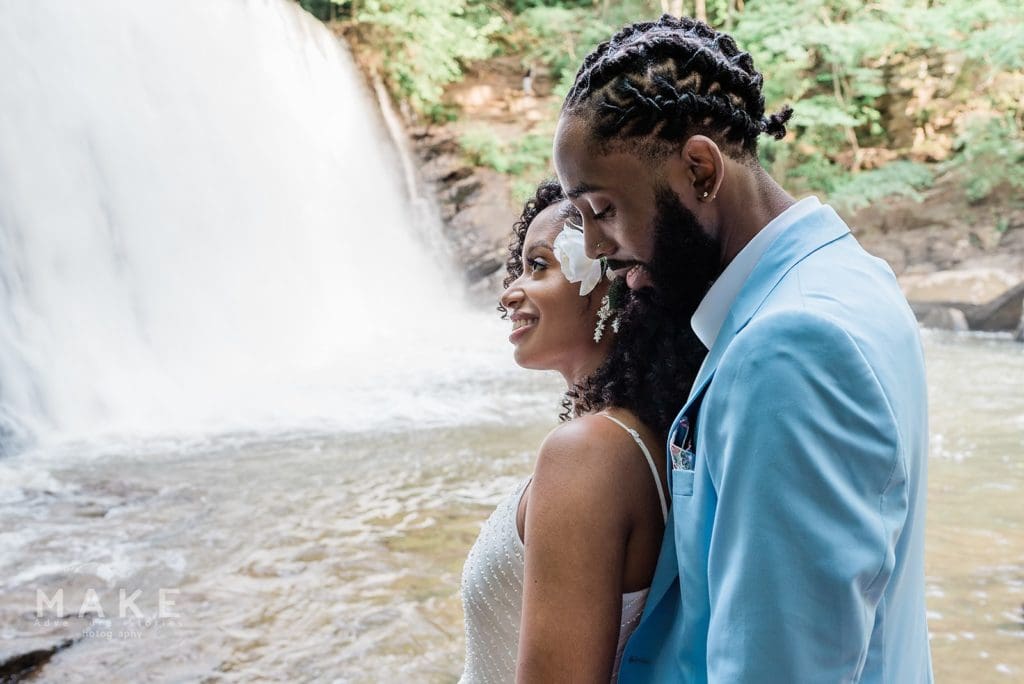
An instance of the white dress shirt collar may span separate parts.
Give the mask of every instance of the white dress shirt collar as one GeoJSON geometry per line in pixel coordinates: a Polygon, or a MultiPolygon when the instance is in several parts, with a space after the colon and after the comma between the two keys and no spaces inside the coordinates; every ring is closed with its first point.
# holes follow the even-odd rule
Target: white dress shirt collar
{"type": "Polygon", "coordinates": [[[759,260],[778,236],[785,230],[821,206],[820,200],[812,196],[798,201],[773,219],[752,238],[734,258],[711,287],[693,315],[691,325],[696,335],[709,350],[714,345],[732,305],[759,260]]]}

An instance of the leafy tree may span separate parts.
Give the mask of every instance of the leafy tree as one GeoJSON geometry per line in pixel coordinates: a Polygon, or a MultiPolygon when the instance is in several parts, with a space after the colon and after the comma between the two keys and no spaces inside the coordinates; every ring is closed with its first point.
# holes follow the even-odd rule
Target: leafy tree
{"type": "Polygon", "coordinates": [[[477,13],[467,12],[467,0],[365,0],[354,16],[362,39],[366,45],[372,46],[379,60],[386,81],[395,93],[406,98],[416,111],[435,111],[440,104],[444,86],[462,77],[462,62],[488,57],[494,50],[488,38],[504,24],[499,16],[483,18],[477,13]]]}
{"type": "MultiPolygon", "coordinates": [[[[955,108],[986,108],[995,103],[982,84],[1002,72],[1024,63],[1024,12],[998,0],[952,0],[937,6],[925,0],[882,0],[869,4],[848,0],[796,0],[789,2],[762,0],[748,3],[733,32],[740,44],[750,50],[766,77],[766,99],[771,103],[793,102],[795,109],[796,152],[787,159],[787,175],[800,186],[813,190],[837,189],[845,177],[864,168],[872,148],[894,149],[900,155],[915,156],[915,139],[905,140],[891,134],[899,114],[910,116],[919,138],[933,136],[955,108]],[[891,105],[895,100],[905,100],[904,112],[894,111],[891,105]]],[[[1024,83],[1018,83],[1009,96],[1003,89],[1000,110],[1019,111],[1024,83]]]]}
{"type": "Polygon", "coordinates": [[[964,132],[957,140],[957,154],[952,163],[962,168],[966,179],[966,191],[969,201],[976,202],[985,199],[998,187],[1004,183],[1017,190],[1024,190],[1024,137],[1015,119],[1008,115],[976,116],[967,126],[964,132]]]}
{"type": "MultiPolygon", "coordinates": [[[[787,141],[763,141],[761,159],[776,177],[797,192],[813,191],[833,194],[852,207],[877,199],[878,188],[913,197],[932,180],[921,163],[942,162],[941,170],[968,169],[977,180],[971,196],[981,198],[1004,181],[1016,185],[1024,125],[1024,10],[1017,0],[873,0],[601,0],[301,0],[312,12],[346,23],[356,35],[372,67],[378,69],[395,95],[420,112],[437,115],[445,85],[461,78],[465,63],[499,52],[520,56],[524,65],[555,79],[557,96],[565,92],[584,56],[625,23],[654,18],[665,11],[689,13],[733,34],[765,74],[765,96],[770,108],[792,103],[796,112],[787,141]]],[[[548,167],[548,146],[537,143],[537,131],[551,130],[556,113],[553,109],[549,118],[522,141],[501,140],[472,131],[463,141],[470,158],[513,176],[535,174],[548,167]]]]}

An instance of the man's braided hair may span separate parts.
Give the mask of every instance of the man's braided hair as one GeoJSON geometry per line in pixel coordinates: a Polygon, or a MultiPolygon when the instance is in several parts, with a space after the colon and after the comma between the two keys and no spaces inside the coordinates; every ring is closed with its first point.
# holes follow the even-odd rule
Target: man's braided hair
{"type": "Polygon", "coordinates": [[[563,105],[563,112],[582,115],[592,122],[597,139],[603,142],[652,136],[667,143],[682,142],[690,135],[704,133],[720,142],[737,144],[742,150],[754,157],[759,136],[764,133],[781,140],[794,110],[786,105],[779,113],[766,117],[762,91],[763,77],[756,69],[749,53],[740,51],[732,36],[716,31],[701,21],[664,15],[656,22],[643,22],[626,26],[587,56],[563,105]]]}

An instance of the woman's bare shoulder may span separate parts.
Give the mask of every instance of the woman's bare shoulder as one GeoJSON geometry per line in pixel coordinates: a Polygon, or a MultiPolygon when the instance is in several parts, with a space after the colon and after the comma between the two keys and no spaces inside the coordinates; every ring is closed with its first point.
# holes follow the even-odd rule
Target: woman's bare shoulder
{"type": "Polygon", "coordinates": [[[632,437],[619,425],[600,414],[588,414],[564,423],[550,432],[543,442],[538,454],[532,486],[560,488],[571,488],[578,491],[577,495],[604,498],[611,492],[620,492],[624,477],[628,478],[635,467],[637,447],[632,437]]]}
{"type": "MultiPolygon", "coordinates": [[[[545,439],[540,448],[529,489],[524,538],[535,542],[540,538],[571,539],[570,530],[586,529],[592,538],[605,544],[611,541],[625,539],[633,520],[631,497],[624,495],[624,481],[629,479],[622,453],[631,439],[622,429],[603,416],[589,415],[576,418],[555,428],[545,439]]],[[[582,548],[574,548],[569,555],[582,552],[582,548]]]]}
{"type": "Polygon", "coordinates": [[[613,456],[621,451],[623,445],[632,441],[631,437],[618,425],[603,414],[588,414],[564,423],[553,429],[542,442],[538,458],[578,460],[592,460],[599,456],[613,456]]]}

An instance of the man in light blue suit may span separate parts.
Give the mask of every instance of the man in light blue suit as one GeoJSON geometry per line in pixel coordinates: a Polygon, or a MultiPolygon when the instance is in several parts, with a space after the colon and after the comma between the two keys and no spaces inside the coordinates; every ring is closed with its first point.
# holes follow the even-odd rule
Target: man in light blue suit
{"type": "Polygon", "coordinates": [[[838,215],[813,197],[796,202],[757,163],[757,138],[765,132],[782,139],[792,110],[765,116],[761,74],[731,38],[697,22],[664,17],[658,22],[629,26],[588,56],[564,105],[555,142],[555,166],[564,189],[582,214],[588,253],[605,258],[633,289],[648,288],[678,305],[682,325],[690,325],[710,351],[667,443],[673,503],[660,558],[643,617],[625,650],[620,675],[622,682],[931,682],[932,678],[924,599],[923,549],[926,483],[927,415],[924,365],[916,323],[889,267],[863,250],[838,215]]]}

